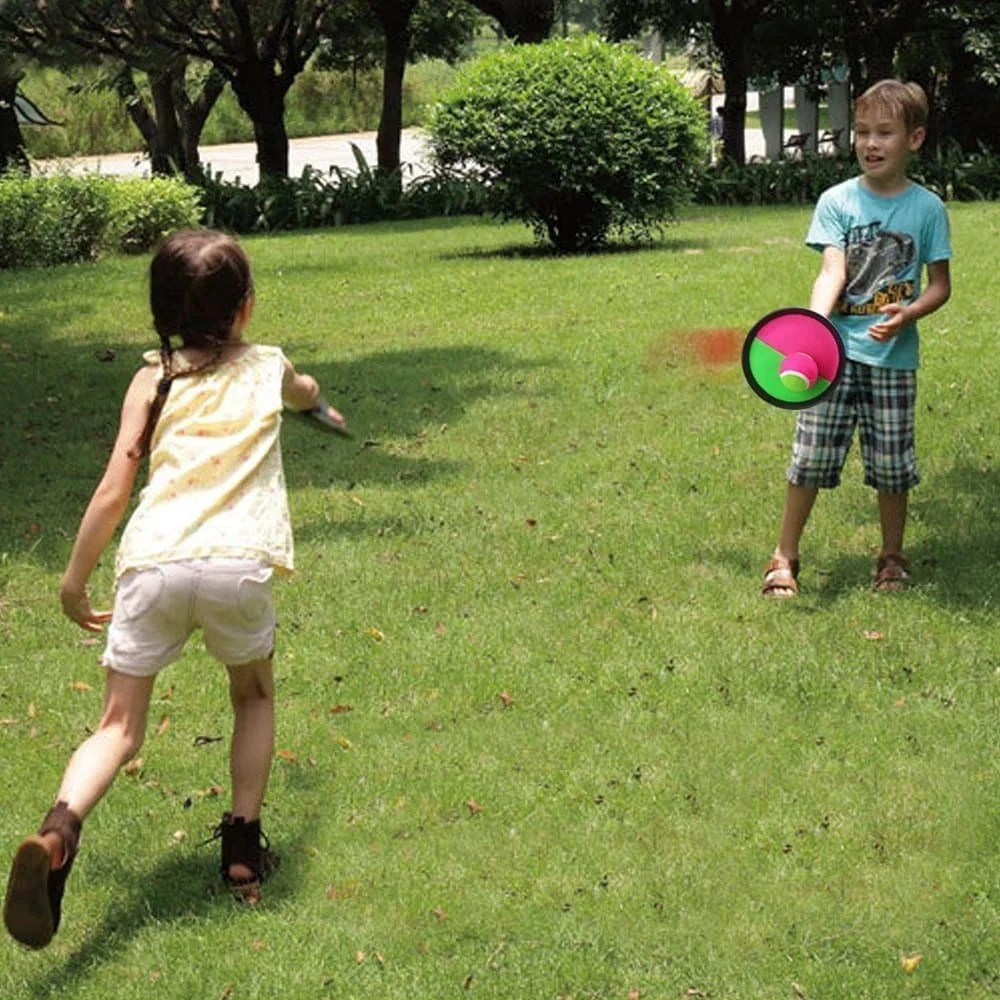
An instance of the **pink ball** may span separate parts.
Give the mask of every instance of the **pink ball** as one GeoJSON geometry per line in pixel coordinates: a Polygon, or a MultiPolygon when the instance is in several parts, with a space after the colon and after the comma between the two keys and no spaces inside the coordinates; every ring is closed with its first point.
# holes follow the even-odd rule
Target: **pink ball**
{"type": "Polygon", "coordinates": [[[814,386],[819,374],[817,362],[810,355],[800,352],[787,355],[779,366],[779,378],[785,388],[790,391],[797,392],[806,391],[814,386]]]}

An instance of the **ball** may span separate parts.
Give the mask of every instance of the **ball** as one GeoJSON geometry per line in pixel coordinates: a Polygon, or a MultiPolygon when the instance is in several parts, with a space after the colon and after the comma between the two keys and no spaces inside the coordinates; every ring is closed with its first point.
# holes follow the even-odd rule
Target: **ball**
{"type": "Polygon", "coordinates": [[[779,367],[779,378],[785,389],[791,392],[803,392],[812,388],[816,383],[819,374],[817,362],[809,355],[801,352],[796,352],[785,357],[779,367]]]}

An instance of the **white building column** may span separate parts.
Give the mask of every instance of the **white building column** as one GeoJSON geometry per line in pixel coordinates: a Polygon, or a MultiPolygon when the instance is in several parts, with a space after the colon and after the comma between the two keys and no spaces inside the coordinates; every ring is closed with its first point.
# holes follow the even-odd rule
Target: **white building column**
{"type": "Polygon", "coordinates": [[[767,159],[777,159],[781,156],[781,152],[784,140],[783,134],[784,128],[784,111],[783,88],[778,87],[773,89],[759,92],[759,109],[761,124],[765,142],[765,155],[767,159]]]}
{"type": "Polygon", "coordinates": [[[807,88],[800,86],[795,86],[795,95],[796,126],[799,133],[810,133],[809,138],[802,150],[817,151],[818,145],[818,103],[811,98],[807,88]]]}

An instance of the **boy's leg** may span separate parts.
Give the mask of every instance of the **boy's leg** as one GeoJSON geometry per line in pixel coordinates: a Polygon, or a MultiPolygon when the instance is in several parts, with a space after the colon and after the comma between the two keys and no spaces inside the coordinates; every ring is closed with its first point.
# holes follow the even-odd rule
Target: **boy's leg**
{"type": "Polygon", "coordinates": [[[819,492],[817,488],[800,486],[790,483],[787,488],[778,542],[771,559],[766,568],[762,591],[765,596],[776,598],[795,597],[798,592],[797,580],[799,561],[799,544],[807,521],[819,492]]]}
{"type": "Polygon", "coordinates": [[[881,547],[876,566],[876,587],[881,590],[900,590],[908,576],[908,564],[904,555],[904,539],[907,517],[909,490],[919,482],[915,451],[915,421],[916,373],[908,370],[870,369],[870,392],[864,394],[865,409],[860,418],[861,447],[865,465],[865,483],[877,489],[881,536],[881,547]]]}
{"type": "Polygon", "coordinates": [[[798,412],[788,484],[777,545],[765,572],[763,594],[769,597],[790,597],[796,594],[800,541],[820,488],[833,488],[839,484],[841,471],[847,456],[856,423],[852,366],[848,363],[843,376],[832,395],[820,405],[798,412]]]}
{"type": "Polygon", "coordinates": [[[807,522],[819,492],[818,488],[788,484],[785,505],[782,518],[778,544],[774,554],[790,561],[799,559],[799,544],[807,522]]]}
{"type": "Polygon", "coordinates": [[[882,543],[880,555],[882,557],[902,554],[908,507],[908,492],[878,492],[878,498],[882,543]]]}

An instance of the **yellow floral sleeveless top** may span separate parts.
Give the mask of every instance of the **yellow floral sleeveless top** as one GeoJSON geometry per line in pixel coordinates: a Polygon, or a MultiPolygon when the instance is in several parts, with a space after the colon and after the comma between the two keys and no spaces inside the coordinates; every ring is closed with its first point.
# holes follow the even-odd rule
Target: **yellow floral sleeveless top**
{"type": "MultiPolygon", "coordinates": [[[[280,572],[293,571],[293,539],[279,441],[282,410],[281,388],[285,369],[285,357],[279,348],[252,344],[243,354],[208,371],[173,381],[151,441],[148,481],[122,535],[116,558],[116,577],[129,570],[171,561],[218,557],[258,560],[280,572]]],[[[157,351],[145,354],[146,363],[161,364],[157,351]]]]}

